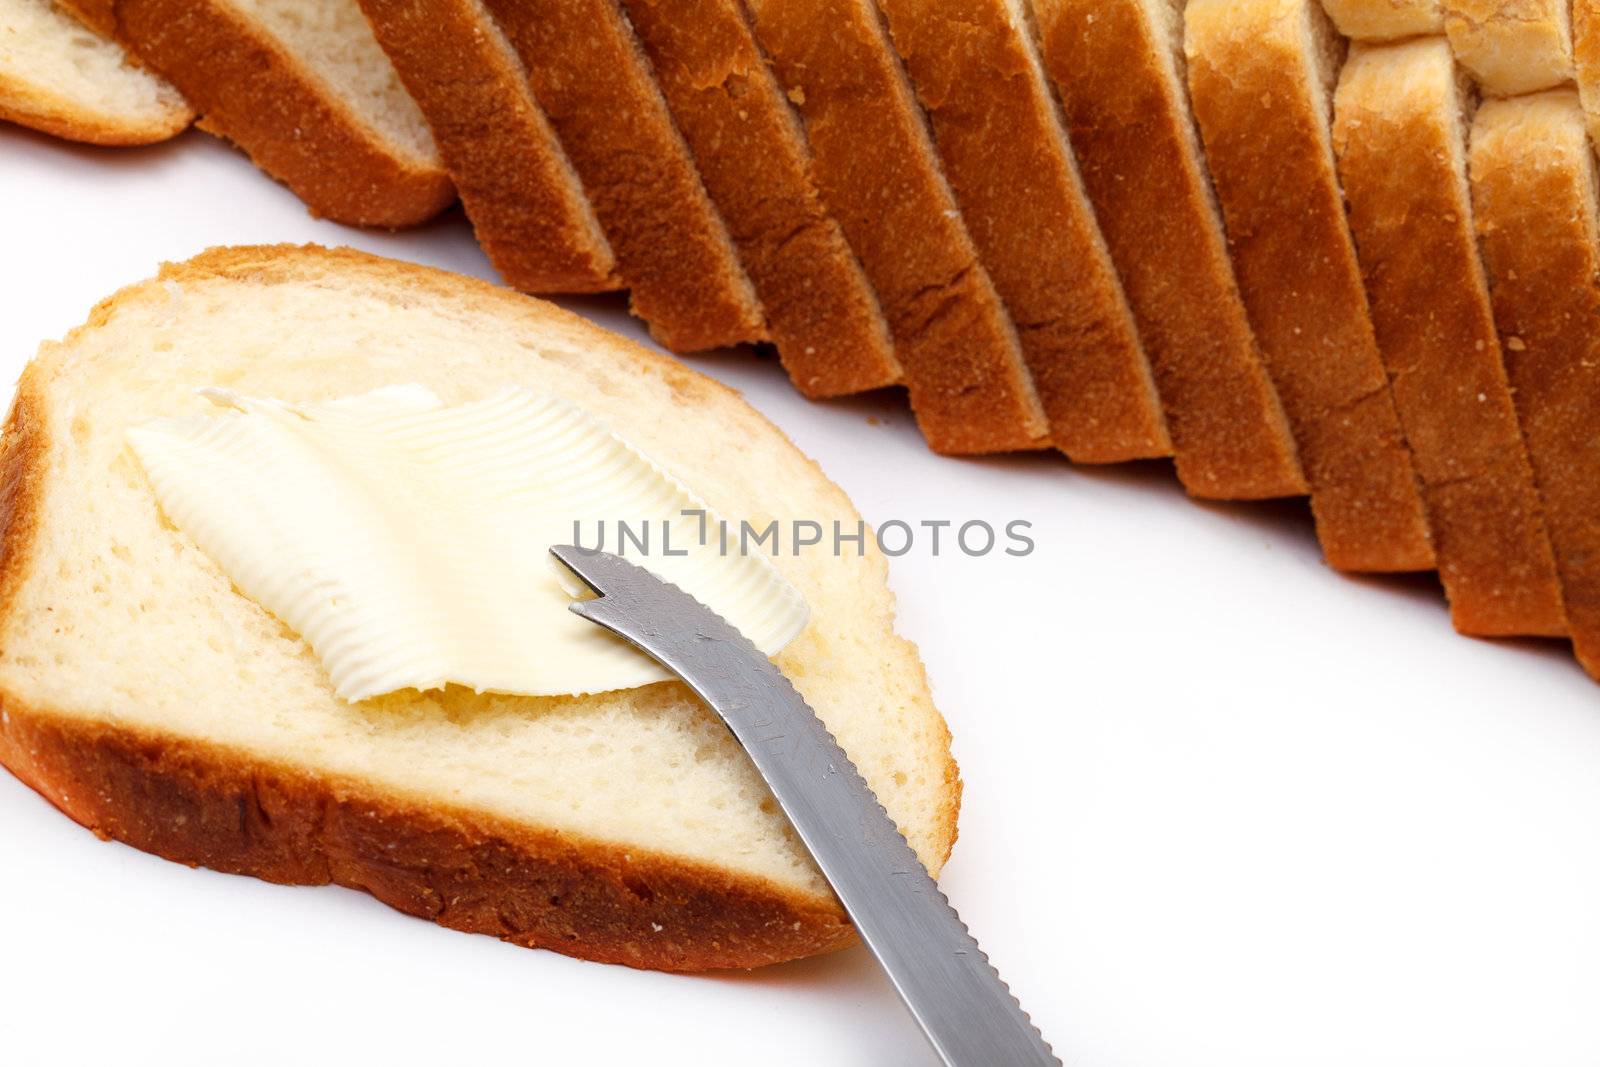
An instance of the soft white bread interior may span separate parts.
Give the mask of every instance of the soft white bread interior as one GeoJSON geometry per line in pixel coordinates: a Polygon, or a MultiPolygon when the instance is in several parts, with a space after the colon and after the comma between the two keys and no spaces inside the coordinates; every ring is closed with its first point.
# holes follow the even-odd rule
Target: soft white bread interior
{"type": "Polygon", "coordinates": [[[1323,0],[1321,4],[1341,34],[1357,40],[1391,40],[1420,35],[1443,33],[1444,27],[1441,0],[1323,0]]]}
{"type": "Polygon", "coordinates": [[[1573,80],[1571,17],[1573,0],[1441,0],[1447,33],[1458,62],[1475,78],[1481,90],[1488,96],[1510,96],[1558,86],[1573,80]]]}
{"type": "Polygon", "coordinates": [[[379,46],[360,8],[351,0],[322,0],[316,3],[284,3],[280,0],[227,0],[234,8],[257,21],[371,126],[391,150],[417,168],[443,168],[423,114],[405,90],[391,62],[379,46]]]}
{"type": "Polygon", "coordinates": [[[122,47],[94,32],[54,6],[51,0],[0,0],[0,117],[62,138],[104,145],[132,145],[154,143],[174,136],[193,122],[193,113],[177,90],[158,77],[134,65],[122,47]]]}
{"type": "MultiPolygon", "coordinates": [[[[194,387],[217,384],[250,395],[314,401],[412,381],[455,403],[514,385],[562,397],[610,423],[731,519],[807,519],[853,531],[859,518],[841,491],[733,391],[542,302],[453,275],[349,252],[279,247],[216,250],[116,294],[61,344],[46,344],[24,375],[4,439],[4,554],[0,583],[0,761],[87,827],[172,859],[289,882],[339,882],[444,924],[584,957],[668,969],[751,966],[838,948],[854,936],[835,900],[743,753],[721,722],[676,681],[586,698],[532,698],[409,690],[353,705],[339,700],[306,644],[232,586],[221,570],[163,517],[123,434],[132,422],[203,409],[194,387]]],[[[776,660],[852,757],[924,862],[937,872],[953,843],[960,784],[915,648],[896,634],[884,559],[870,547],[779,556],[774,563],[808,600],[813,621],[776,660]]]]}
{"type": "Polygon", "coordinates": [[[355,0],[292,3],[275,0],[62,0],[80,19],[124,44],[142,63],[171,80],[199,113],[198,125],[241,146],[260,168],[287,184],[314,214],[348,224],[393,227],[413,225],[435,216],[455,199],[455,191],[419,109],[406,93],[355,0]]]}

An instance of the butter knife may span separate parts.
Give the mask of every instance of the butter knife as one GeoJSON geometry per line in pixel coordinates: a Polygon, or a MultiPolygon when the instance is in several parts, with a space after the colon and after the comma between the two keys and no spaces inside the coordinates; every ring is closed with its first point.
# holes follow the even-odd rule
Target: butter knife
{"type": "Polygon", "coordinates": [[[842,904],[863,942],[879,962],[939,1056],[951,1067],[1061,1065],[838,743],[788,680],[765,655],[723,619],[677,587],[610,553],[559,545],[551,553],[598,597],[571,603],[571,611],[629,641],[687,683],[720,716],[745,749],[842,904]]]}

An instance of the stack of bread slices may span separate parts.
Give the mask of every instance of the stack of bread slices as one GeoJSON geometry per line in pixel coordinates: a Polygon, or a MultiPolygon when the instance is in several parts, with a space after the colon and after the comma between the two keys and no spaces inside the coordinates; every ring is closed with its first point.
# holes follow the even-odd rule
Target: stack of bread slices
{"type": "MultiPolygon", "coordinates": [[[[457,196],[506,283],[539,294],[624,290],[658,342],[678,352],[769,342],[802,393],[821,398],[902,385],[931,448],[952,455],[1053,447],[1084,464],[1170,456],[1189,493],[1217,500],[1308,495],[1327,562],[1344,572],[1438,571],[1464,634],[1570,636],[1586,669],[1600,677],[1600,227],[1591,136],[1600,132],[1600,0],[598,0],[62,0],[71,15],[133,56],[101,73],[148,78],[141,93],[181,93],[206,129],[233,140],[320,215],[354,224],[398,227],[427,220],[457,196]]],[[[37,36],[85,33],[40,0],[0,0],[0,13],[37,36]]],[[[0,52],[0,89],[11,88],[28,66],[0,52]]],[[[31,121],[68,137],[95,124],[31,121]]],[[[171,106],[164,129],[182,129],[189,111],[171,106]]]]}

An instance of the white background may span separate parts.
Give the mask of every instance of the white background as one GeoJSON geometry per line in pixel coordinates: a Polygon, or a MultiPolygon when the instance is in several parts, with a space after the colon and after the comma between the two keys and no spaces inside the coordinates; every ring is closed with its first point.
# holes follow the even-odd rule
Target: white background
{"type": "MultiPolygon", "coordinates": [[[[743,391],[849,492],[869,520],[1031,520],[1038,551],[1024,560],[913,552],[891,564],[903,632],[920,644],[963,771],[967,796],[944,886],[1067,1064],[1572,1064],[1600,1062],[1600,694],[1557,643],[1488,643],[1454,636],[1435,581],[1343,579],[1322,566],[1303,505],[1209,506],[1187,501],[1165,464],[1078,470],[1051,455],[965,462],[929,455],[894,395],[820,406],[800,399],[772,360],[737,351],[691,362],[743,391]]],[[[587,963],[436,928],[340,888],[291,888],[180,867],[92,837],[0,772],[0,1058],[10,1063],[620,1063],[929,1064],[921,1039],[862,950],[745,975],[684,978],[587,963]]],[[[40,339],[59,337],[113,290],[213,244],[286,241],[339,243],[490,277],[459,214],[408,235],[365,233],[318,222],[235,152],[195,131],[153,150],[86,150],[0,127],[0,374],[6,391],[40,339]]],[[[574,307],[637,335],[616,299],[574,301],[574,307]]]]}

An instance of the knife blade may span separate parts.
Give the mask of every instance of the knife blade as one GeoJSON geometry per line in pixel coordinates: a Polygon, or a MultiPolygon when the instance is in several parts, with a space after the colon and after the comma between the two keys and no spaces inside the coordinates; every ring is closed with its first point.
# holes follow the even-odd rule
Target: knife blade
{"type": "Polygon", "coordinates": [[[730,624],[682,590],[619,556],[574,546],[556,546],[551,554],[598,596],[570,604],[570,610],[633,644],[686,682],[720,716],[745,749],[842,904],[863,942],[881,965],[937,1053],[951,1067],[1061,1065],[839,744],[781,671],[730,624]]]}

